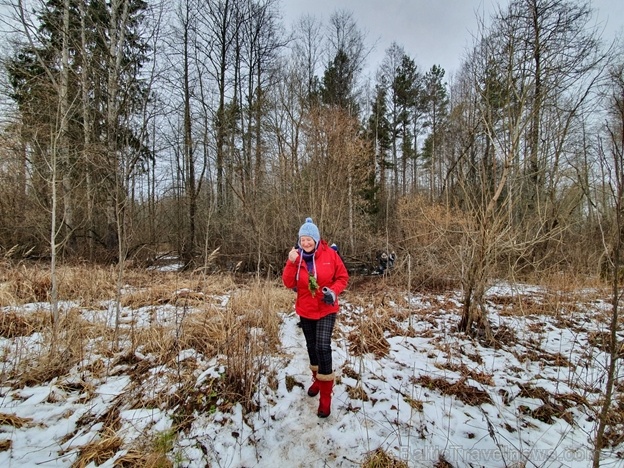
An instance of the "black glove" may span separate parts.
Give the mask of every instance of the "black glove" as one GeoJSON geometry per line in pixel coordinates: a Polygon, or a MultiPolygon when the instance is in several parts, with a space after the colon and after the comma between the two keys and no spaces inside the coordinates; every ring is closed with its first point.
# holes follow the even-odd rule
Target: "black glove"
{"type": "Polygon", "coordinates": [[[327,287],[323,287],[322,289],[323,297],[323,302],[324,302],[329,305],[334,305],[334,304],[336,300],[336,295],[333,290],[327,287]]]}

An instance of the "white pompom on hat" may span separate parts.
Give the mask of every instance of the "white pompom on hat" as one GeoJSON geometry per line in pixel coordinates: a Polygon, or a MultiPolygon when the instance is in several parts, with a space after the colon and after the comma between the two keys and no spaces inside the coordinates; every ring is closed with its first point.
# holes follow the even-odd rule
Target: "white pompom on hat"
{"type": "Polygon", "coordinates": [[[313,222],[312,218],[307,217],[304,224],[300,227],[298,235],[300,239],[303,236],[308,236],[312,238],[318,246],[320,239],[320,233],[318,228],[313,222]]]}

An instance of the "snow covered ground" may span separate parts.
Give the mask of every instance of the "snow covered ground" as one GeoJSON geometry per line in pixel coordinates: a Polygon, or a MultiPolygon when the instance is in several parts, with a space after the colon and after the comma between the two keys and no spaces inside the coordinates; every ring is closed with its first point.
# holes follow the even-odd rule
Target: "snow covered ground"
{"type": "MultiPolygon", "coordinates": [[[[331,417],[320,420],[316,415],[318,400],[305,394],[310,378],[303,337],[296,315],[289,309],[274,311],[281,317],[280,348],[261,366],[254,396],[257,411],[245,412],[240,404],[224,404],[222,395],[203,395],[205,409],[181,424],[178,405],[161,404],[164,395],[174,399],[182,390],[179,369],[191,369],[192,385],[198,390],[227,373],[223,358],[205,357],[195,349],[180,349],[173,367],[156,366],[147,352],[124,358],[98,350],[98,338],[94,337],[92,349],[69,373],[52,378],[47,384],[14,388],[5,381],[0,388],[0,467],[141,466],[147,462],[129,463],[136,448],[173,435],[168,457],[174,467],[359,467],[378,449],[409,467],[582,467],[591,465],[597,406],[604,386],[607,357],[597,338],[606,331],[610,304],[596,294],[588,293],[582,303],[558,301],[559,310],[553,310],[539,289],[501,284],[488,292],[491,324],[503,344],[496,348],[486,347],[454,331],[462,313],[457,294],[420,294],[360,306],[352,294],[343,305],[333,341],[336,378],[331,417]],[[98,458],[83,458],[87,446],[111,439],[110,451],[98,458]],[[521,295],[531,299],[526,304],[546,304],[520,315],[516,299],[521,295]],[[366,342],[371,336],[378,338],[376,343],[366,342]],[[380,334],[370,332],[380,326],[380,334]]],[[[41,333],[0,338],[2,376],[21,359],[44,348],[41,333]]],[[[129,325],[138,329],[182,320],[189,311],[167,304],[126,311],[129,325]]],[[[88,322],[111,321],[111,304],[94,309],[63,303],[64,310],[76,310],[88,322]]],[[[624,467],[624,442],[603,449],[601,467],[624,467]]],[[[30,314],[48,304],[32,304],[3,312],[30,314]]],[[[620,382],[613,406],[624,407],[623,386],[620,382]]],[[[226,307],[228,295],[210,298],[219,307],[226,307]]]]}

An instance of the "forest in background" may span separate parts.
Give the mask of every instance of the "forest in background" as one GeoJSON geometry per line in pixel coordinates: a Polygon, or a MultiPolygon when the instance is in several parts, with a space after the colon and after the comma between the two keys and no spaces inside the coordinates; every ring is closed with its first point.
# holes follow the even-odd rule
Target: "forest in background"
{"type": "Polygon", "coordinates": [[[602,42],[590,1],[554,0],[512,0],[499,6],[474,34],[474,44],[455,76],[447,78],[438,64],[419,65],[401,45],[393,42],[380,65],[367,63],[369,45],[350,12],[336,10],[325,24],[311,16],[302,17],[290,31],[283,25],[277,0],[181,0],[174,2],[146,2],[139,0],[8,0],[2,80],[3,108],[0,147],[0,246],[6,259],[40,258],[52,264],[83,262],[149,266],[166,254],[182,258],[187,269],[245,271],[267,276],[278,275],[301,222],[311,215],[326,239],[337,243],[351,271],[373,264],[377,251],[397,251],[396,270],[406,273],[411,287],[433,287],[450,282],[460,283],[464,292],[465,330],[480,322],[478,310],[489,278],[542,278],[563,272],[608,278],[619,271],[623,169],[624,82],[622,44],[602,42]],[[363,72],[373,69],[374,80],[363,72]]]}

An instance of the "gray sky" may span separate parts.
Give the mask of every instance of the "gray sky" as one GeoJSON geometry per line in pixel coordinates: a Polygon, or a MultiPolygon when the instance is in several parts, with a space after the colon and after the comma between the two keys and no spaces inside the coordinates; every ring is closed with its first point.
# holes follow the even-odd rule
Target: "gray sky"
{"type": "MultiPolygon", "coordinates": [[[[477,17],[484,18],[488,24],[490,15],[498,4],[507,5],[508,1],[478,0],[282,0],[282,11],[285,23],[288,28],[304,13],[320,18],[325,22],[335,10],[345,10],[352,13],[360,29],[366,36],[366,45],[374,48],[368,60],[368,66],[374,70],[381,62],[389,45],[394,41],[405,49],[406,53],[412,57],[420,68],[429,69],[433,64],[441,65],[446,71],[447,78],[456,72],[466,51],[472,44],[472,36],[479,31],[477,17]]],[[[593,0],[592,4],[596,12],[596,21],[603,23],[606,29],[602,37],[608,41],[612,40],[617,32],[621,33],[624,27],[624,15],[617,13],[621,8],[622,0],[593,0]]]]}

